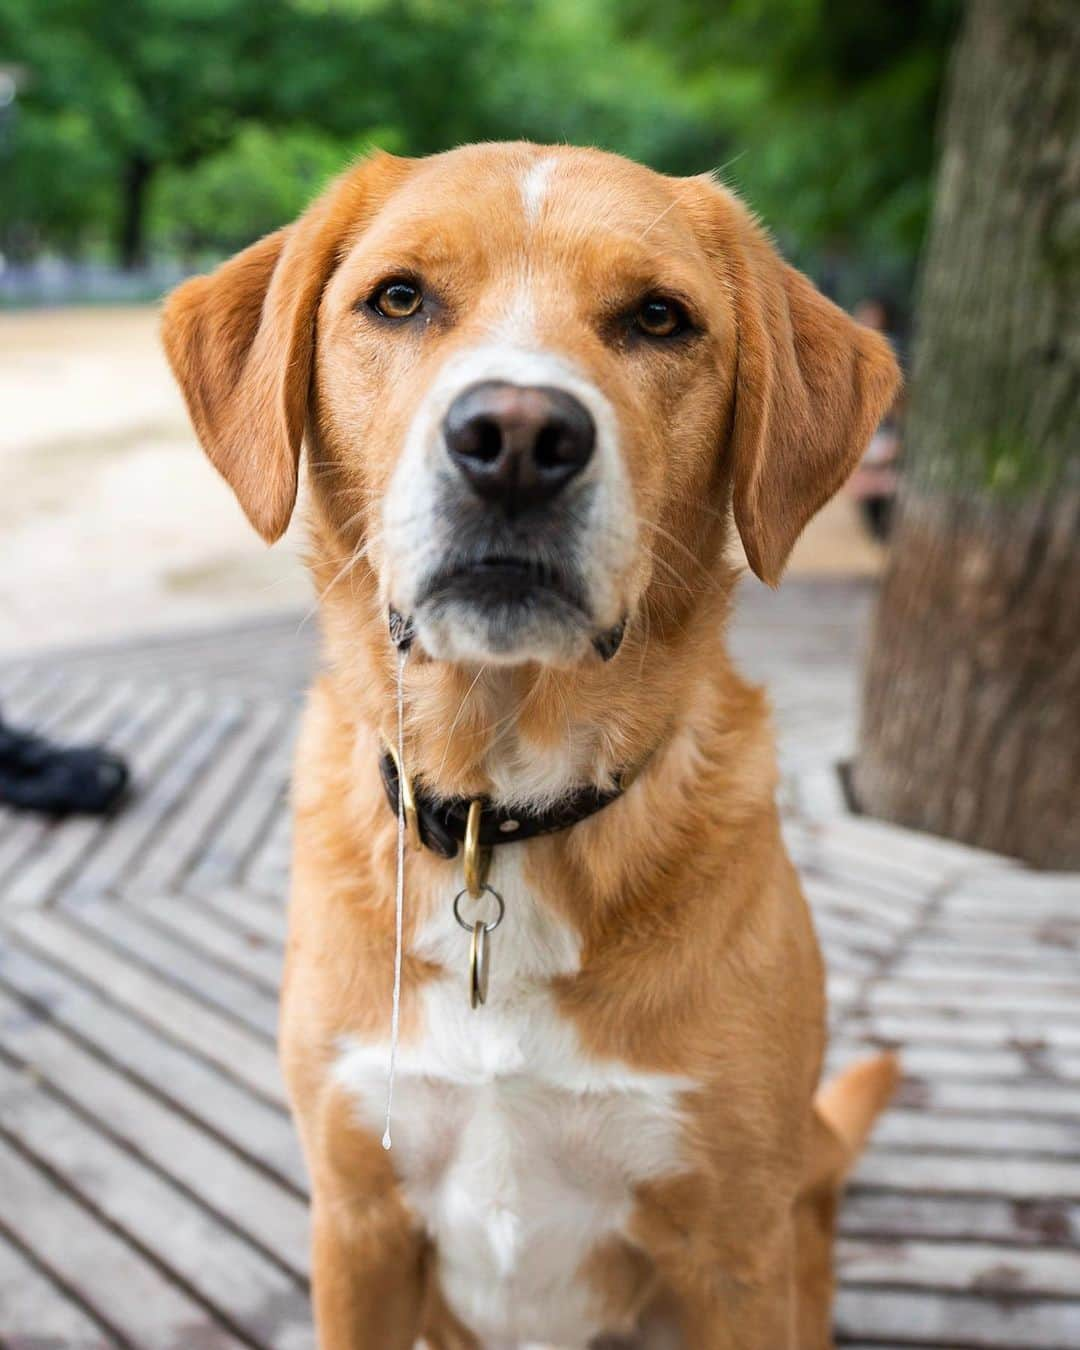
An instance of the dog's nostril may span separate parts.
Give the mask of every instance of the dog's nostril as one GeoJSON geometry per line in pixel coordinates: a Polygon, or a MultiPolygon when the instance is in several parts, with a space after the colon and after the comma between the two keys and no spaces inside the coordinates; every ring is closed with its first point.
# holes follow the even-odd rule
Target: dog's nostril
{"type": "Polygon", "coordinates": [[[557,423],[549,422],[540,429],[535,441],[533,456],[536,466],[542,469],[561,467],[573,456],[565,452],[571,448],[564,442],[568,440],[565,427],[557,423]]]}
{"type": "Polygon", "coordinates": [[[475,443],[472,453],[475,458],[484,462],[492,462],[497,459],[503,448],[503,436],[500,428],[495,421],[487,418],[478,418],[471,424],[475,443]]]}

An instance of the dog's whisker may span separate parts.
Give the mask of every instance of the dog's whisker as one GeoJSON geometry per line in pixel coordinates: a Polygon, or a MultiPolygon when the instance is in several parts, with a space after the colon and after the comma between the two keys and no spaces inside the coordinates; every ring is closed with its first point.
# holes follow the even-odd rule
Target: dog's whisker
{"type": "Polygon", "coordinates": [[[319,606],[323,603],[329,594],[345,575],[349,574],[359,563],[367,553],[369,544],[364,544],[355,551],[325,588],[317,594],[315,602],[305,614],[298,625],[297,632],[301,630],[318,611],[319,606]]]}
{"type": "Polygon", "coordinates": [[[442,757],[435,775],[435,781],[439,780],[445,766],[454,734],[467,702],[470,696],[487,669],[487,665],[483,665],[479,669],[459,703],[457,710],[446,734],[445,743],[442,757]]]}

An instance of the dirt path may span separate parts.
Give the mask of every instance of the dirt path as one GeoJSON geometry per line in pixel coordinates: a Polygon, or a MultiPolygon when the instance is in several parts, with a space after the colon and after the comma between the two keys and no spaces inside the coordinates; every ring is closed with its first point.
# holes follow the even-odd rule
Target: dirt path
{"type": "MultiPolygon", "coordinates": [[[[270,551],[249,530],[230,493],[199,452],[157,341],[157,313],[152,307],[0,313],[0,598],[0,651],[178,627],[241,613],[307,604],[311,593],[297,557],[301,533],[296,529],[270,551]]],[[[863,535],[849,501],[831,503],[805,534],[792,561],[794,572],[863,575],[877,571],[880,552],[863,535]]]]}

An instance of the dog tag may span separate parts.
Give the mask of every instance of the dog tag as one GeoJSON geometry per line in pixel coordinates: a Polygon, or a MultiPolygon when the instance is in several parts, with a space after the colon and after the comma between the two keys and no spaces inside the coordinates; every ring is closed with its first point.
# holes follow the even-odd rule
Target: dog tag
{"type": "Polygon", "coordinates": [[[490,948],[487,926],[480,920],[473,925],[470,949],[469,978],[470,1007],[475,1010],[486,1002],[488,988],[490,948]]]}
{"type": "Polygon", "coordinates": [[[490,951],[490,936],[502,921],[505,911],[505,906],[501,895],[485,882],[481,887],[481,896],[486,895],[495,901],[496,909],[494,917],[486,921],[482,919],[468,920],[462,915],[460,908],[462,900],[469,895],[467,888],[462,890],[455,896],[452,908],[453,916],[460,927],[470,935],[470,950],[468,975],[470,1006],[475,1009],[485,1004],[488,992],[490,951]]]}

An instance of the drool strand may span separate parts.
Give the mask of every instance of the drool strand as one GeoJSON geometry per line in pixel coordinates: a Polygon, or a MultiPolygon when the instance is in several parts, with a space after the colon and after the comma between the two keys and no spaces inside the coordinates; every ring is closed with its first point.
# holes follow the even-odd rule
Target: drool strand
{"type": "Polygon", "coordinates": [[[399,770],[397,816],[396,880],[395,895],[395,953],[390,1049],[387,1083],[385,1128],[381,1143],[384,1149],[390,1150],[392,1146],[391,1127],[393,1096],[399,1035],[400,1001],[403,948],[404,870],[405,861],[404,750],[403,742],[404,704],[404,671],[408,656],[408,644],[401,644],[397,651],[396,714],[397,753],[399,770]]]}

